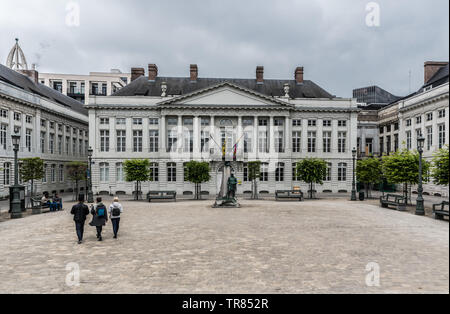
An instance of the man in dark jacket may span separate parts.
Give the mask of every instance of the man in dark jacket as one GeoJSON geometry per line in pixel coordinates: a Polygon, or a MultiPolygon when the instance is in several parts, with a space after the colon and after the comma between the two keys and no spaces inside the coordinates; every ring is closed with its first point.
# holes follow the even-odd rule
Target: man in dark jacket
{"type": "Polygon", "coordinates": [[[84,195],[80,194],[78,198],[78,204],[77,204],[72,207],[71,214],[74,215],[74,220],[76,228],[76,232],[78,237],[78,244],[81,244],[83,239],[84,229],[86,218],[88,214],[89,216],[89,210],[88,206],[84,204],[84,195]]]}
{"type": "Polygon", "coordinates": [[[102,230],[108,220],[107,211],[107,210],[106,206],[102,203],[102,199],[101,197],[97,197],[96,202],[96,204],[92,206],[91,211],[92,216],[93,214],[93,218],[89,225],[94,226],[95,226],[97,231],[97,237],[98,241],[102,241],[102,230]]]}

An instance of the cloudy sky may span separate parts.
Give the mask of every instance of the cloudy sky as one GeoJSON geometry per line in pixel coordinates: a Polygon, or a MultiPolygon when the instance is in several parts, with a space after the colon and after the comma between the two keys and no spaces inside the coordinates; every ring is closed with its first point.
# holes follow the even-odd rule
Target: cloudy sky
{"type": "Polygon", "coordinates": [[[423,64],[426,60],[449,61],[449,0],[378,0],[380,11],[380,26],[367,27],[367,15],[373,16],[375,11],[366,11],[369,0],[170,0],[163,1],[145,0],[80,0],[76,1],[54,0],[0,0],[0,61],[3,65],[17,36],[30,64],[36,63],[40,72],[87,74],[92,71],[108,71],[114,67],[128,72],[131,67],[157,63],[161,76],[188,76],[189,64],[197,63],[202,77],[225,77],[254,78],[256,65],[265,65],[265,78],[292,78],[296,66],[305,66],[305,78],[316,82],[330,92],[342,97],[350,97],[353,88],[376,84],[400,96],[419,88],[423,82],[423,64]],[[79,26],[73,25],[75,11],[71,3],[78,4],[80,11],[79,26]]]}

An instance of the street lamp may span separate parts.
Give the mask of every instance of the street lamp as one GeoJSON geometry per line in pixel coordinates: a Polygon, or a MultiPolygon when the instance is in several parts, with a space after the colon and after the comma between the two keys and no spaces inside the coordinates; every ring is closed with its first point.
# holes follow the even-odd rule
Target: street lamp
{"type": "Polygon", "coordinates": [[[20,196],[21,186],[19,186],[18,159],[18,155],[20,140],[20,134],[12,134],[12,140],[14,155],[14,185],[11,190],[12,191],[11,214],[11,219],[22,218],[22,214],[21,201],[20,196]]]}
{"type": "Polygon", "coordinates": [[[352,151],[353,163],[353,177],[352,188],[351,197],[351,201],[357,201],[356,190],[356,177],[355,164],[357,153],[357,151],[355,147],[352,151]]]}
{"type": "Polygon", "coordinates": [[[88,168],[88,197],[87,199],[88,203],[93,203],[94,201],[93,193],[92,188],[92,163],[93,149],[90,147],[89,146],[88,153],[88,159],[89,163],[88,168]]]}
{"type": "Polygon", "coordinates": [[[425,140],[425,138],[421,135],[420,135],[417,140],[417,146],[419,154],[419,175],[418,192],[418,196],[416,202],[416,215],[423,216],[425,215],[424,203],[423,194],[422,169],[423,171],[422,158],[423,151],[425,140]]]}

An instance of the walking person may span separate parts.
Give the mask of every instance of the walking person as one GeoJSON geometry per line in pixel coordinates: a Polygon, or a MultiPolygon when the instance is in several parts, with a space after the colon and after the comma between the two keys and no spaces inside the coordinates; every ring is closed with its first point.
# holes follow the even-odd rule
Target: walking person
{"type": "Polygon", "coordinates": [[[87,215],[89,215],[89,210],[88,206],[84,204],[84,195],[80,194],[78,198],[78,204],[77,204],[72,207],[71,214],[74,215],[74,220],[76,228],[76,231],[78,239],[78,244],[81,244],[83,240],[84,228],[87,215]]]}
{"type": "Polygon", "coordinates": [[[93,215],[93,219],[90,223],[91,226],[95,226],[97,231],[97,237],[98,241],[102,241],[102,230],[108,220],[107,214],[107,210],[106,206],[102,203],[102,199],[103,198],[99,197],[96,200],[96,204],[93,205],[91,209],[91,214],[93,215]]]}
{"type": "Polygon", "coordinates": [[[123,208],[119,201],[118,197],[115,197],[112,204],[111,204],[109,208],[109,212],[113,228],[114,238],[115,239],[117,239],[118,231],[119,231],[120,219],[121,215],[123,212],[123,208]]]}

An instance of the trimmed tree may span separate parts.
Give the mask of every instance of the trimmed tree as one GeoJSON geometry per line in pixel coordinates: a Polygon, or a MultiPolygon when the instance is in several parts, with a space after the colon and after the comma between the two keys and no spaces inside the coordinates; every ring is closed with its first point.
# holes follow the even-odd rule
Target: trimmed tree
{"type": "Polygon", "coordinates": [[[22,181],[31,183],[31,197],[34,197],[34,182],[37,180],[41,180],[44,176],[44,161],[40,158],[23,158],[25,159],[20,159],[21,165],[19,169],[20,173],[19,172],[22,181]]]}
{"type": "MultiPolygon", "coordinates": [[[[387,181],[394,184],[403,184],[403,194],[409,201],[410,197],[408,190],[408,186],[419,184],[419,153],[415,151],[403,150],[388,156],[384,156],[382,160],[382,172],[387,181]]],[[[430,163],[423,159],[422,161],[423,167],[422,175],[424,183],[429,181],[428,175],[430,167],[430,163]]]]}
{"type": "Polygon", "coordinates": [[[79,191],[79,182],[87,179],[87,170],[88,166],[87,163],[83,162],[73,161],[75,162],[71,162],[66,165],[67,173],[68,178],[72,181],[75,182],[75,188],[74,193],[75,199],[77,198],[79,191]]]}
{"type": "Polygon", "coordinates": [[[441,149],[435,153],[432,163],[433,168],[432,169],[432,173],[431,175],[435,184],[438,185],[449,186],[449,146],[447,145],[446,147],[441,149]]]}
{"type": "Polygon", "coordinates": [[[207,182],[211,179],[209,163],[207,162],[190,161],[186,165],[186,176],[185,180],[194,184],[195,184],[195,199],[198,200],[201,198],[201,184],[207,182]]]}
{"type": "Polygon", "coordinates": [[[257,199],[258,197],[257,183],[257,179],[260,178],[261,168],[261,161],[251,161],[253,162],[248,162],[248,178],[252,183],[252,199],[257,199]]]}
{"type": "Polygon", "coordinates": [[[133,160],[126,160],[124,163],[125,180],[128,182],[135,182],[135,194],[134,199],[139,201],[140,193],[140,183],[143,182],[150,181],[151,179],[150,161],[147,159],[137,159],[133,160]]]}
{"type": "Polygon", "coordinates": [[[297,163],[296,171],[298,176],[300,180],[308,184],[309,184],[310,188],[309,193],[310,199],[313,199],[314,194],[313,189],[314,184],[318,184],[323,185],[323,179],[326,174],[328,166],[324,160],[316,158],[309,158],[301,161],[297,163]]]}
{"type": "Polygon", "coordinates": [[[382,172],[381,161],[377,158],[372,157],[364,159],[358,161],[356,169],[358,181],[364,184],[366,192],[367,197],[369,197],[369,194],[374,184],[380,183],[382,180],[382,172]]]}

